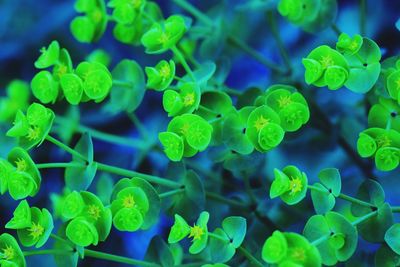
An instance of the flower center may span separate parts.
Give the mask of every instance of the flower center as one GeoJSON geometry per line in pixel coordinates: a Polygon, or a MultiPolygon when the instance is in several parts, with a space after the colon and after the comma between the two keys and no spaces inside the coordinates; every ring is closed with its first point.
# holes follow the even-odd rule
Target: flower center
{"type": "Polygon", "coordinates": [[[130,193],[128,196],[124,197],[123,202],[123,206],[126,208],[133,208],[135,205],[136,204],[134,199],[132,195],[130,193]]]}
{"type": "Polygon", "coordinates": [[[377,146],[380,147],[378,148],[390,146],[392,141],[391,141],[387,135],[383,134],[381,135],[379,135],[376,139],[377,146]]]}
{"type": "Polygon", "coordinates": [[[44,228],[39,224],[40,223],[36,224],[33,222],[32,221],[32,226],[27,230],[31,233],[28,235],[32,236],[33,239],[38,239],[44,232],[44,228]]]}
{"type": "Polygon", "coordinates": [[[262,116],[258,117],[254,124],[254,126],[257,130],[258,131],[259,131],[267,125],[270,121],[270,119],[267,119],[265,118],[261,115],[262,116]]]}
{"type": "Polygon", "coordinates": [[[89,205],[88,208],[88,213],[94,220],[98,220],[101,216],[100,217],[100,212],[101,212],[99,207],[95,205],[89,205]]]}
{"type": "Polygon", "coordinates": [[[329,56],[322,56],[320,62],[322,66],[324,69],[328,67],[333,65],[334,63],[332,58],[330,57],[332,56],[327,55],[329,56]]]}
{"type": "Polygon", "coordinates": [[[18,158],[17,161],[15,161],[17,171],[26,171],[27,169],[27,164],[25,160],[21,158],[18,158]]]}
{"type": "Polygon", "coordinates": [[[199,226],[197,225],[193,225],[195,226],[191,227],[190,231],[189,238],[193,237],[193,241],[198,240],[199,240],[204,233],[203,229],[199,226]]]}
{"type": "Polygon", "coordinates": [[[34,127],[30,127],[28,131],[27,138],[27,139],[31,141],[36,140],[39,138],[40,134],[40,128],[37,126],[32,126],[34,127]]]}
{"type": "Polygon", "coordinates": [[[304,248],[300,247],[297,247],[293,249],[291,254],[292,258],[298,259],[297,260],[302,262],[303,261],[306,259],[306,256],[304,248]]]}
{"type": "Polygon", "coordinates": [[[296,193],[301,191],[302,189],[302,185],[301,181],[299,177],[295,177],[290,180],[289,189],[291,191],[290,194],[292,194],[292,195],[296,193]]]}
{"type": "Polygon", "coordinates": [[[280,108],[283,108],[291,104],[292,102],[291,98],[289,97],[291,96],[281,96],[278,100],[278,104],[280,108]]]}
{"type": "Polygon", "coordinates": [[[167,79],[170,75],[171,73],[170,68],[168,64],[167,64],[165,65],[164,65],[160,68],[159,73],[160,71],[160,75],[163,79],[163,80],[167,79]]]}
{"type": "Polygon", "coordinates": [[[3,259],[8,260],[12,260],[14,258],[15,254],[15,253],[14,249],[10,246],[6,245],[6,247],[7,248],[3,249],[3,259]]]}
{"type": "Polygon", "coordinates": [[[195,99],[194,93],[190,93],[186,95],[183,98],[183,103],[185,107],[190,106],[194,104],[195,100],[194,97],[195,99]]]}
{"type": "Polygon", "coordinates": [[[169,41],[169,37],[168,34],[163,32],[160,36],[159,38],[159,42],[162,44],[164,44],[168,42],[169,41]]]}

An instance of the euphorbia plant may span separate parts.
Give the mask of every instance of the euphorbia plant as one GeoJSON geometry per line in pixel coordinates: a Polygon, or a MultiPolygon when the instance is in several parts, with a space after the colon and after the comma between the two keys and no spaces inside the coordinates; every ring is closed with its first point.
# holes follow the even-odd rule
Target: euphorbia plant
{"type": "Polygon", "coordinates": [[[334,22],[340,7],[336,0],[281,0],[276,2],[248,1],[244,4],[229,3],[230,13],[220,6],[205,13],[185,0],[175,0],[159,5],[155,2],[142,0],[78,0],[73,5],[78,14],[70,23],[70,32],[77,41],[85,43],[93,51],[73,63],[70,53],[75,57],[76,50],[61,38],[42,48],[33,66],[39,70],[28,83],[16,79],[8,84],[6,96],[0,99],[0,120],[8,138],[3,151],[7,156],[0,159],[0,192],[12,207],[12,213],[5,214],[7,233],[0,234],[0,266],[26,266],[25,258],[35,255],[53,254],[56,266],[72,267],[89,257],[137,266],[219,266],[333,266],[344,262],[350,266],[371,264],[364,259],[358,259],[364,248],[358,245],[359,238],[380,246],[374,257],[377,266],[398,266],[400,251],[400,227],[394,214],[400,212],[393,199],[385,195],[384,186],[377,178],[397,168],[400,161],[399,87],[400,81],[399,56],[385,58],[378,38],[365,38],[365,1],[360,1],[360,32],[353,35],[342,32],[334,22]],[[237,27],[243,14],[250,11],[265,17],[269,32],[276,42],[281,64],[269,59],[246,43],[237,27]],[[338,38],[319,41],[315,47],[292,51],[286,48],[277,21],[278,14],[301,30],[314,34],[330,27],[338,38]],[[235,77],[246,78],[237,68],[242,52],[268,69],[268,81],[243,90],[230,81],[235,77]],[[328,92],[315,86],[335,90],[345,87],[353,92],[334,91],[330,94],[363,100],[353,105],[349,116],[337,105],[333,110],[317,96],[328,92]],[[95,50],[91,44],[103,38],[109,25],[113,25],[112,40],[136,48],[135,53],[116,58],[112,49],[100,42],[95,50]],[[110,244],[132,235],[145,252],[137,260],[110,244]],[[58,176],[48,169],[60,169],[62,189],[47,185],[58,176]],[[164,4],[176,5],[183,11],[163,14],[164,4]],[[357,190],[350,191],[354,176],[364,179],[357,190]],[[135,238],[149,232],[153,239],[140,243],[135,238]],[[120,134],[131,121],[135,129],[124,137],[120,134]],[[115,145],[104,151],[98,141],[115,145]],[[324,160],[334,158],[337,152],[343,162],[324,160]],[[41,198],[43,192],[51,197],[48,203],[41,198]],[[133,150],[132,157],[121,145],[133,150]],[[331,150],[336,144],[343,150],[331,150]]]}

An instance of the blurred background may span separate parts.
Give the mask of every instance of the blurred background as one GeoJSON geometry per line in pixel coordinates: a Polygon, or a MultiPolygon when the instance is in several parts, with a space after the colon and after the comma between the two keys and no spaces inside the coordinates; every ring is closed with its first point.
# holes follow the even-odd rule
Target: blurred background
{"type": "MultiPolygon", "coordinates": [[[[271,215],[285,229],[300,232],[306,220],[313,212],[309,199],[304,205],[309,212],[302,214],[299,208],[287,209],[277,202],[269,201],[267,188],[263,187],[263,179],[271,179],[273,167],[280,168],[293,163],[307,173],[310,180],[314,181],[319,170],[326,167],[338,167],[342,174],[344,192],[354,195],[358,186],[366,175],[372,175],[379,180],[386,192],[387,201],[394,205],[400,205],[398,184],[399,172],[380,173],[373,169],[373,163],[349,156],[348,150],[354,149],[358,135],[366,126],[366,109],[362,96],[345,89],[330,91],[325,88],[308,88],[310,94],[331,124],[325,132],[308,125],[297,133],[287,135],[283,145],[267,154],[259,163],[262,171],[252,178],[252,186],[260,187],[259,194],[266,196],[265,212],[271,215]],[[339,136],[345,139],[345,146],[339,136]]],[[[146,55],[143,48],[130,46],[119,43],[112,37],[112,27],[108,27],[104,36],[96,44],[82,44],[75,40],[69,29],[70,22],[76,14],[73,8],[73,1],[47,0],[0,0],[0,94],[4,95],[7,84],[14,79],[21,79],[29,82],[37,71],[33,64],[39,54],[39,50],[55,39],[69,51],[75,64],[81,61],[95,48],[102,48],[112,56],[111,68],[125,58],[136,60],[142,67],[155,65],[161,57],[146,55]]],[[[273,0],[257,1],[267,3],[264,9],[247,8],[248,1],[231,0],[219,1],[189,1],[203,11],[219,8],[231,30],[253,48],[278,64],[282,64],[277,47],[267,23],[266,11],[277,3],[273,0]]],[[[400,17],[400,1],[388,0],[374,1],[370,0],[367,7],[366,36],[375,40],[382,50],[383,58],[399,54],[400,31],[394,25],[400,17]]],[[[219,58],[228,58],[231,69],[226,81],[227,86],[240,90],[255,87],[265,90],[268,86],[283,81],[276,77],[272,77],[269,69],[236,48],[226,47],[219,54],[219,58]]],[[[303,84],[303,68],[300,61],[314,48],[322,44],[335,45],[337,36],[330,28],[315,34],[306,33],[277,15],[279,31],[290,56],[294,69],[294,76],[303,84]]],[[[95,140],[94,144],[96,160],[130,168],[146,173],[164,173],[169,162],[162,153],[148,151],[142,160],[135,149],[95,140]]],[[[141,259],[152,236],[159,234],[166,238],[172,222],[171,217],[163,214],[158,224],[147,232],[123,233],[113,230],[108,241],[97,246],[98,250],[141,259]]],[[[84,104],[80,106],[82,124],[110,133],[131,138],[142,138],[126,114],[110,115],[94,104],[84,104]]],[[[162,109],[161,100],[162,94],[147,91],[141,106],[136,112],[149,134],[148,138],[155,140],[159,132],[164,130],[169,121],[162,109]]],[[[51,208],[50,194],[63,192],[63,170],[53,169],[42,172],[43,179],[41,193],[29,201],[32,205],[51,208]]],[[[359,33],[359,0],[338,0],[339,10],[336,23],[341,30],[351,35],[359,33]]],[[[68,160],[69,156],[48,143],[35,150],[35,162],[58,162],[68,160]]],[[[10,219],[16,204],[8,195],[0,196],[0,231],[4,232],[3,226],[10,219]]],[[[361,248],[355,258],[363,258],[372,263],[373,252],[378,247],[360,241],[361,248]]],[[[14,143],[3,135],[10,125],[2,125],[0,137],[1,145],[0,156],[5,157],[14,143]]],[[[171,1],[157,0],[166,17],[177,12],[187,14],[171,1]]],[[[54,266],[53,258],[44,256],[37,256],[28,258],[28,265],[54,266]]],[[[124,266],[117,264],[90,259],[86,259],[78,266],[124,266]]],[[[207,169],[212,163],[205,151],[193,159],[207,169]]],[[[242,184],[241,180],[228,172],[224,172],[224,179],[230,179],[233,184],[242,184]]],[[[318,125],[318,119],[311,112],[311,124],[318,125]]],[[[56,106],[56,110],[65,111],[65,103],[56,106]]],[[[218,225],[219,217],[213,217],[211,224],[218,225]]],[[[231,195],[236,193],[225,188],[224,195],[231,195]]],[[[77,134],[71,143],[77,140],[77,134]]]]}

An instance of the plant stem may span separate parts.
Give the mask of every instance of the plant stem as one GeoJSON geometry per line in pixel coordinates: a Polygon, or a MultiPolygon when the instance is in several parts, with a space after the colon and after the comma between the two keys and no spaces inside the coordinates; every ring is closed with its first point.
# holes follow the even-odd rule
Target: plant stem
{"type": "Polygon", "coordinates": [[[98,170],[105,171],[111,173],[112,173],[123,176],[132,177],[136,177],[141,178],[151,183],[153,183],[167,187],[174,188],[179,188],[183,185],[174,181],[168,180],[168,179],[152,175],[140,173],[135,171],[129,170],[122,168],[109,165],[97,162],[97,164],[98,170]]]}
{"type": "Polygon", "coordinates": [[[183,81],[183,79],[177,76],[174,76],[174,79],[178,81],[183,81]]]}
{"type": "Polygon", "coordinates": [[[246,209],[248,208],[248,204],[247,206],[246,204],[232,199],[226,198],[218,194],[211,192],[206,192],[206,197],[212,200],[213,200],[226,204],[234,206],[241,208],[246,209]]]}
{"type": "Polygon", "coordinates": [[[359,23],[360,32],[361,36],[364,36],[366,33],[366,21],[367,5],[366,0],[360,0],[360,2],[359,7],[360,5],[359,14],[360,18],[359,23]]]}
{"type": "Polygon", "coordinates": [[[238,249],[249,261],[251,265],[249,266],[253,266],[262,267],[265,266],[257,259],[246,249],[242,246],[241,245],[238,249]]]}
{"type": "Polygon", "coordinates": [[[277,27],[275,14],[274,11],[268,11],[267,15],[273,37],[274,37],[278,46],[282,59],[283,59],[287,69],[287,74],[290,75],[292,71],[292,66],[290,58],[288,54],[288,52],[283,42],[279,31],[277,27]]]}
{"type": "Polygon", "coordinates": [[[70,162],[59,162],[57,163],[40,163],[36,164],[36,167],[39,169],[59,168],[75,167],[77,168],[81,167],[83,168],[87,167],[80,163],[70,162]]]}
{"type": "Polygon", "coordinates": [[[400,206],[393,206],[395,207],[391,207],[392,212],[396,213],[400,213],[400,206]]]}
{"type": "Polygon", "coordinates": [[[210,232],[209,231],[208,236],[219,240],[220,240],[224,242],[229,243],[229,240],[226,239],[214,233],[210,232]]]}
{"type": "Polygon", "coordinates": [[[186,191],[185,190],[184,188],[180,188],[178,189],[172,190],[167,192],[161,193],[159,195],[160,199],[166,198],[172,196],[180,194],[186,191]]]}
{"type": "MultiPolygon", "coordinates": [[[[372,204],[347,195],[342,193],[340,193],[338,197],[342,199],[353,203],[359,205],[372,208],[376,206],[372,204]]],[[[331,193],[328,191],[323,189],[312,185],[308,185],[307,187],[311,190],[312,190],[324,193],[329,195],[331,193]]]]}
{"type": "MultiPolygon", "coordinates": [[[[97,169],[99,170],[108,172],[123,176],[132,177],[136,177],[141,178],[151,183],[159,184],[166,187],[177,188],[181,187],[182,185],[176,182],[163,178],[147,174],[145,174],[130,170],[105,164],[96,161],[97,165],[97,169]]],[[[87,162],[87,158],[82,155],[73,149],[64,144],[56,139],[48,135],[46,138],[48,140],[59,147],[63,149],[69,153],[87,162]]]]}
{"type": "Polygon", "coordinates": [[[46,140],[47,140],[57,146],[74,156],[78,158],[87,162],[87,161],[86,157],[85,157],[73,149],[54,138],[49,135],[47,135],[46,140]]]}
{"type": "MultiPolygon", "coordinates": [[[[146,145],[142,140],[130,138],[126,138],[111,134],[102,132],[86,126],[82,125],[77,125],[76,130],[76,131],[80,133],[84,133],[86,132],[90,133],[92,137],[109,143],[126,146],[131,147],[137,149],[144,149],[147,147],[146,145]]],[[[57,123],[62,125],[65,120],[65,119],[61,117],[57,117],[55,121],[57,123]]]]}
{"type": "Polygon", "coordinates": [[[160,265],[158,264],[145,261],[137,260],[126,257],[119,256],[107,253],[92,250],[88,249],[85,249],[84,252],[85,257],[89,257],[106,260],[115,262],[124,263],[129,265],[133,265],[147,267],[160,267],[160,265]]]}
{"type": "Polygon", "coordinates": [[[72,248],[75,246],[70,241],[63,238],[55,234],[51,233],[50,236],[52,238],[69,246],[72,248]]]}
{"type": "MultiPolygon", "coordinates": [[[[259,62],[269,68],[279,73],[285,73],[285,71],[278,67],[277,67],[275,63],[265,58],[262,54],[250,47],[235,36],[231,35],[228,35],[227,39],[229,43],[236,46],[241,49],[252,57],[259,62]]],[[[172,0],[180,7],[188,12],[199,20],[205,24],[210,27],[215,27],[214,22],[205,14],[191,4],[185,0],[172,0]]]]}
{"type": "Polygon", "coordinates": [[[121,80],[113,79],[113,82],[112,80],[113,85],[121,86],[131,88],[135,85],[134,84],[130,82],[128,82],[121,80]]]}
{"type": "Polygon", "coordinates": [[[48,249],[46,250],[39,250],[27,251],[23,251],[23,255],[26,256],[43,255],[51,254],[52,255],[71,255],[72,252],[73,254],[72,248],[71,250],[59,249],[48,249]]]}
{"type": "Polygon", "coordinates": [[[331,26],[331,28],[335,33],[338,37],[342,32],[334,22],[331,26]]]}
{"type": "Polygon", "coordinates": [[[185,58],[178,48],[175,46],[174,45],[171,49],[174,54],[178,59],[182,65],[185,70],[194,82],[196,82],[196,79],[192,71],[185,58]]]}

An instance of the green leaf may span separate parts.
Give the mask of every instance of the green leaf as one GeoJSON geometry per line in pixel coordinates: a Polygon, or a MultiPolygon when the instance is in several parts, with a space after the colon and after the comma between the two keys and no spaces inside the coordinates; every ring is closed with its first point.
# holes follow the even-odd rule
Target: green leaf
{"type": "Polygon", "coordinates": [[[357,141],[357,150],[360,155],[360,156],[365,158],[370,157],[374,155],[377,149],[377,145],[374,139],[375,138],[373,138],[367,134],[361,132],[357,141]]]}
{"type": "Polygon", "coordinates": [[[231,216],[226,218],[225,218],[222,223],[222,228],[225,232],[230,240],[230,243],[236,248],[238,248],[242,243],[245,237],[247,228],[246,219],[242,217],[238,216],[231,216]]]}
{"type": "Polygon", "coordinates": [[[0,158],[0,194],[4,194],[8,189],[8,181],[11,174],[12,173],[14,172],[14,168],[12,164],[10,164],[7,160],[3,159],[0,158]]]}
{"type": "MultiPolygon", "coordinates": [[[[362,183],[358,189],[357,193],[355,197],[358,199],[368,202],[376,206],[378,206],[384,203],[385,198],[385,194],[383,189],[381,185],[377,182],[373,180],[369,179],[362,183]]],[[[362,216],[367,214],[372,210],[368,207],[366,207],[352,202],[351,207],[351,211],[354,216],[362,216]]]]}
{"type": "Polygon", "coordinates": [[[390,267],[394,266],[398,266],[400,263],[400,259],[398,255],[390,248],[385,244],[382,244],[382,245],[378,250],[375,255],[375,266],[390,267]]]}
{"type": "Polygon", "coordinates": [[[292,165],[288,165],[290,166],[287,166],[282,170],[284,174],[288,177],[289,177],[289,190],[284,193],[280,195],[280,197],[286,204],[291,205],[297,204],[299,202],[303,199],[304,199],[306,195],[308,182],[307,177],[305,173],[300,171],[298,168],[292,165]]]}
{"type": "Polygon", "coordinates": [[[112,74],[113,79],[123,83],[113,83],[110,96],[110,102],[111,110],[115,113],[119,112],[124,111],[132,112],[136,110],[142,101],[144,96],[145,88],[145,82],[143,70],[140,66],[136,61],[124,59],[113,69],[112,74]]]}
{"type": "Polygon", "coordinates": [[[63,202],[61,210],[61,214],[66,220],[72,219],[78,216],[83,210],[85,204],[84,203],[83,199],[80,194],[76,191],[74,191],[67,195],[63,201],[63,202]]]}
{"type": "Polygon", "coordinates": [[[190,255],[191,254],[197,254],[204,250],[207,245],[208,239],[208,229],[207,225],[209,220],[209,213],[206,211],[202,211],[204,212],[201,212],[197,221],[194,227],[192,227],[191,230],[189,237],[193,236],[193,240],[192,244],[189,248],[190,255]],[[201,234],[200,236],[192,235],[192,231],[195,226],[196,228],[196,226],[200,228],[201,228],[201,234]]]}
{"type": "Polygon", "coordinates": [[[96,229],[93,225],[92,223],[88,222],[86,218],[84,217],[77,217],[68,223],[66,230],[66,235],[68,238],[70,240],[75,244],[79,246],[85,247],[91,245],[91,244],[96,245],[97,245],[98,241],[98,233],[96,229]]]}
{"type": "Polygon", "coordinates": [[[223,263],[229,261],[235,254],[236,250],[233,244],[229,242],[229,238],[225,232],[220,228],[216,228],[213,232],[213,234],[217,235],[223,239],[227,240],[226,241],[211,237],[210,239],[208,248],[209,248],[211,259],[214,262],[218,262],[223,263]]]}
{"type": "Polygon", "coordinates": [[[85,16],[81,16],[77,17],[72,20],[70,25],[70,29],[73,35],[79,42],[88,43],[92,42],[95,36],[96,26],[95,24],[89,17],[85,16]]]}
{"type": "Polygon", "coordinates": [[[175,214],[175,221],[173,226],[172,227],[168,237],[168,243],[173,244],[178,242],[185,238],[185,237],[189,235],[190,231],[190,227],[184,218],[177,214],[175,214]]]}
{"type": "Polygon", "coordinates": [[[394,224],[387,230],[385,234],[384,239],[389,247],[396,253],[399,255],[400,255],[400,223],[395,223],[397,224],[394,224]]]}
{"type": "Polygon", "coordinates": [[[82,155],[87,159],[87,162],[73,155],[73,160],[71,163],[81,164],[81,166],[70,166],[65,169],[65,179],[66,185],[69,189],[78,191],[82,190],[86,190],[91,184],[97,171],[97,163],[93,161],[93,145],[92,140],[90,134],[84,133],[76,145],[74,149],[76,151],[82,155]]]}
{"type": "MultiPolygon", "coordinates": [[[[12,253],[12,259],[10,259],[10,262],[14,263],[14,266],[22,267],[26,267],[26,263],[25,258],[15,238],[11,235],[7,233],[4,233],[0,235],[0,247],[3,248],[9,248],[9,253],[13,252],[12,253]]],[[[5,252],[3,251],[1,252],[5,257],[10,256],[10,255],[4,255],[3,253],[5,252]]]]}
{"type": "Polygon", "coordinates": [[[65,97],[68,102],[73,105],[77,105],[80,103],[83,93],[83,84],[81,79],[78,75],[74,74],[70,73],[72,74],[66,74],[61,77],[60,81],[61,87],[63,91],[65,97]]]}
{"type": "Polygon", "coordinates": [[[313,186],[320,188],[320,189],[325,191],[326,192],[322,192],[315,190],[311,190],[311,196],[314,208],[317,214],[324,214],[334,208],[336,202],[335,198],[333,194],[329,193],[329,190],[319,183],[315,183],[313,186]]]}
{"type": "Polygon", "coordinates": [[[271,199],[272,199],[281,195],[288,191],[290,187],[290,181],[287,175],[281,171],[275,168],[274,171],[274,179],[271,185],[270,192],[269,194],[271,199]]]}
{"type": "Polygon", "coordinates": [[[376,243],[384,241],[385,234],[388,229],[393,225],[393,214],[390,206],[387,202],[377,207],[378,213],[377,215],[358,225],[358,229],[360,234],[363,238],[365,240],[369,242],[376,243]]]}
{"type": "Polygon", "coordinates": [[[162,60],[153,68],[154,67],[146,67],[145,70],[146,74],[148,78],[147,83],[147,87],[151,89],[153,89],[157,91],[162,91],[169,87],[169,86],[173,80],[175,75],[175,64],[173,60],[168,61],[162,60]]]}
{"type": "Polygon", "coordinates": [[[321,170],[318,175],[318,177],[323,185],[336,197],[338,197],[340,193],[341,189],[341,176],[339,170],[335,168],[328,168],[321,170]]]}
{"type": "Polygon", "coordinates": [[[262,248],[261,256],[264,261],[270,264],[274,264],[280,262],[287,254],[288,247],[287,242],[285,236],[279,231],[277,230],[273,232],[273,233],[270,237],[266,239],[262,248]]]}
{"type": "Polygon", "coordinates": [[[163,96],[163,107],[166,112],[167,112],[169,117],[174,116],[175,116],[180,113],[180,112],[183,108],[183,100],[178,92],[177,92],[173,90],[165,90],[163,96]]]}
{"type": "Polygon", "coordinates": [[[146,252],[144,259],[147,261],[151,262],[158,263],[163,267],[170,267],[175,265],[174,262],[174,258],[171,250],[167,244],[165,242],[160,236],[154,236],[151,240],[146,252]]]}
{"type": "Polygon", "coordinates": [[[385,171],[389,171],[393,170],[398,167],[400,159],[400,149],[395,147],[382,147],[377,150],[375,157],[375,164],[378,170],[385,171]]]}
{"type": "Polygon", "coordinates": [[[114,216],[113,219],[113,223],[117,230],[121,231],[125,231],[132,232],[136,231],[142,226],[143,222],[143,216],[141,212],[138,209],[134,208],[123,208],[119,210],[118,210],[114,216]]]}
{"type": "Polygon", "coordinates": [[[354,38],[351,38],[348,34],[344,33],[341,33],[336,44],[336,49],[341,53],[353,55],[359,51],[362,46],[363,42],[363,39],[361,35],[357,34],[352,37],[354,38]]]}

